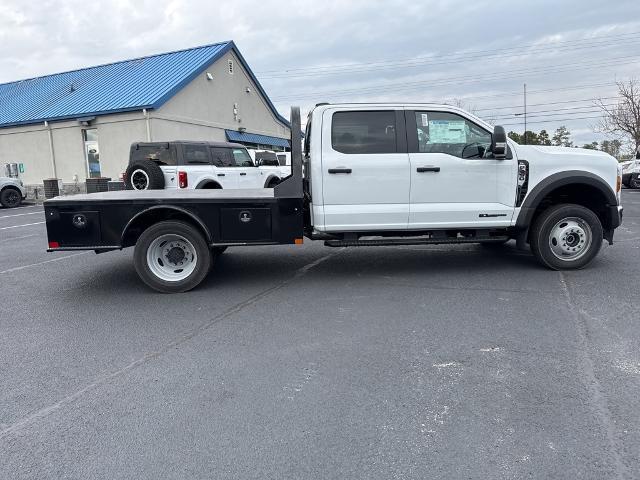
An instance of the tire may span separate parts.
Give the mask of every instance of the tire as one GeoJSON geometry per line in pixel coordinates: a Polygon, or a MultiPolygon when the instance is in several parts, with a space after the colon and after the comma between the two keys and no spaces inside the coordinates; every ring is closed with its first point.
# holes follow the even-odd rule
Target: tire
{"type": "Polygon", "coordinates": [[[18,189],[10,187],[5,187],[0,194],[0,203],[3,207],[8,208],[12,208],[17,207],[21,204],[22,200],[22,194],[18,189]]]}
{"type": "Polygon", "coordinates": [[[278,178],[273,178],[269,180],[265,188],[273,188],[281,182],[282,181],[278,178]]]}
{"type": "Polygon", "coordinates": [[[628,183],[628,187],[632,189],[636,189],[640,188],[640,180],[633,178],[631,178],[628,183]]]}
{"type": "Polygon", "coordinates": [[[603,239],[603,230],[600,220],[594,212],[583,206],[572,204],[562,204],[550,208],[542,212],[533,223],[530,234],[530,243],[533,253],[542,264],[554,270],[570,270],[583,268],[595,258],[601,248],[603,239]]]}
{"type": "Polygon", "coordinates": [[[126,188],[131,190],[154,190],[163,189],[165,185],[164,175],[161,169],[154,161],[146,159],[142,159],[134,162],[129,165],[126,170],[126,188]]]}
{"type": "Polygon", "coordinates": [[[211,267],[212,257],[210,249],[202,234],[194,227],[187,223],[179,221],[163,221],[146,229],[139,238],[136,244],[134,252],[134,265],[139,276],[149,287],[163,293],[174,293],[185,292],[194,288],[202,282],[211,267]]]}

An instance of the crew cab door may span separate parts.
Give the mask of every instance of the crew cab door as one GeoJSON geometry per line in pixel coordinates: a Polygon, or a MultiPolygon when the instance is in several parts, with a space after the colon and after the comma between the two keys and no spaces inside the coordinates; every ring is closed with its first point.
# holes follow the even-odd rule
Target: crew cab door
{"type": "Polygon", "coordinates": [[[264,172],[257,168],[245,148],[231,148],[232,154],[238,175],[238,188],[247,189],[264,188],[264,172]]]}
{"type": "Polygon", "coordinates": [[[239,187],[239,172],[237,168],[230,148],[224,147],[210,147],[213,166],[212,178],[224,189],[234,189],[239,187]]]}
{"type": "Polygon", "coordinates": [[[510,225],[514,209],[516,182],[516,167],[513,159],[495,160],[487,151],[491,143],[491,132],[457,113],[442,111],[424,111],[406,110],[407,138],[409,151],[411,180],[409,228],[415,230],[436,228],[473,227],[497,227],[510,225]]]}
{"type": "Polygon", "coordinates": [[[325,230],[332,231],[402,230],[407,228],[409,208],[409,161],[407,152],[403,112],[389,107],[366,111],[354,110],[341,111],[332,109],[324,111],[322,126],[322,191],[325,230]]]}

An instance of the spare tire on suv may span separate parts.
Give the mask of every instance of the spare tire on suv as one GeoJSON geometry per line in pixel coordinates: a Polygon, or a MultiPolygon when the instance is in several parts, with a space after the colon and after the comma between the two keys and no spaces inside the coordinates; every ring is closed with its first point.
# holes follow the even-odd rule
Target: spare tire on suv
{"type": "Polygon", "coordinates": [[[127,167],[126,174],[126,188],[136,190],[150,190],[163,189],[165,185],[164,175],[161,169],[154,161],[147,159],[140,159],[133,162],[127,167]]]}

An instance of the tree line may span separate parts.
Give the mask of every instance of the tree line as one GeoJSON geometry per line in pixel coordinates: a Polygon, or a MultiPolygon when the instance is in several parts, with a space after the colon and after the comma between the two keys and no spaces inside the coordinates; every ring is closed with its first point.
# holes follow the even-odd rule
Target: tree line
{"type": "Polygon", "coordinates": [[[565,126],[559,126],[551,136],[544,128],[538,132],[528,130],[522,134],[512,131],[507,134],[511,139],[520,144],[556,146],[573,147],[577,147],[595,150],[601,150],[617,158],[621,156],[621,151],[623,146],[621,141],[617,139],[609,140],[605,140],[600,143],[596,141],[580,146],[573,143],[570,130],[565,126]]]}

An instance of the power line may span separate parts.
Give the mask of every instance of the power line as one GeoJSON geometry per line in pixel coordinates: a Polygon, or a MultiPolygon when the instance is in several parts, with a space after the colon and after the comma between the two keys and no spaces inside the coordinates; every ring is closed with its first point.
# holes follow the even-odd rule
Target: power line
{"type": "Polygon", "coordinates": [[[275,101],[293,100],[323,96],[357,94],[371,94],[390,89],[397,91],[415,90],[424,87],[430,87],[446,85],[473,83],[509,79],[530,75],[566,72],[588,68],[611,66],[615,65],[624,60],[627,64],[640,62],[640,56],[610,58],[605,61],[595,60],[591,62],[584,62],[566,63],[555,67],[539,68],[530,68],[512,71],[506,74],[498,73],[492,73],[470,79],[469,75],[446,78],[435,80],[425,80],[416,82],[390,83],[374,85],[363,88],[327,91],[281,97],[276,97],[275,101]],[[459,82],[451,83],[458,79],[466,79],[459,82]]]}
{"type": "MultiPolygon", "coordinates": [[[[549,123],[562,123],[581,120],[601,118],[601,116],[585,116],[587,117],[570,118],[566,118],[552,119],[533,121],[528,123],[532,124],[549,123]]],[[[500,123],[500,125],[505,126],[522,126],[522,122],[518,123],[500,123]]]]}
{"type": "MultiPolygon", "coordinates": [[[[603,111],[601,110],[587,110],[589,111],[584,111],[569,113],[570,112],[548,113],[537,115],[527,114],[527,118],[539,118],[556,116],[561,115],[582,115],[592,113],[598,113],[603,111]]],[[[512,115],[507,116],[495,116],[491,118],[495,119],[512,119],[516,116],[512,115]]]]}
{"type": "MultiPolygon", "coordinates": [[[[611,97],[606,97],[592,98],[576,100],[558,101],[548,102],[533,104],[527,104],[528,107],[540,106],[544,106],[564,104],[587,102],[589,101],[593,102],[598,100],[613,99],[618,99],[623,98],[618,96],[611,97]]],[[[510,106],[497,106],[499,107],[474,108],[473,110],[477,112],[484,111],[498,110],[505,109],[515,109],[522,108],[522,105],[514,105],[510,106]]],[[[574,109],[583,108],[587,108],[587,105],[582,107],[571,107],[556,109],[559,110],[574,109]]]]}
{"type": "Polygon", "coordinates": [[[431,62],[435,59],[459,56],[467,57],[488,54],[495,57],[497,51],[507,52],[512,50],[519,51],[522,56],[522,49],[550,49],[567,48],[576,43],[588,43],[588,45],[575,47],[581,48],[597,46],[601,44],[609,45],[611,40],[615,38],[619,39],[617,45],[621,41],[635,41],[640,32],[630,32],[625,34],[607,35],[571,40],[554,42],[547,45],[538,43],[498,49],[484,50],[451,52],[422,59],[410,58],[369,62],[363,62],[347,64],[337,64],[312,67],[307,67],[260,71],[256,74],[264,75],[260,78],[274,78],[278,76],[295,77],[292,73],[301,72],[299,76],[312,75],[320,75],[329,70],[333,72],[357,69],[365,67],[376,68],[384,67],[389,68],[406,64],[420,64],[426,62],[431,62]]]}
{"type": "MultiPolygon", "coordinates": [[[[528,92],[529,94],[542,93],[576,90],[594,88],[606,86],[613,86],[617,84],[614,82],[609,82],[605,83],[601,83],[584,85],[567,87],[533,90],[528,92]]],[[[521,90],[516,92],[503,92],[495,94],[478,96],[466,97],[462,97],[458,99],[465,101],[471,101],[479,99],[494,98],[509,96],[522,96],[521,90]]]]}
{"type": "MultiPolygon", "coordinates": [[[[282,79],[290,79],[329,76],[350,74],[351,75],[400,68],[405,69],[410,68],[429,67],[456,64],[456,65],[473,62],[477,60],[487,61],[487,60],[510,59],[535,55],[540,55],[546,53],[560,53],[567,54],[579,50],[616,46],[621,47],[621,42],[615,42],[613,43],[606,43],[559,47],[548,47],[536,49],[523,50],[509,54],[505,53],[490,53],[482,55],[463,56],[447,60],[437,61],[425,61],[397,64],[391,64],[384,66],[345,70],[300,74],[295,75],[291,74],[286,74],[265,76],[261,76],[261,80],[282,79]]],[[[635,46],[640,37],[634,39],[627,39],[626,42],[633,40],[633,42],[626,46],[635,46]]]]}

